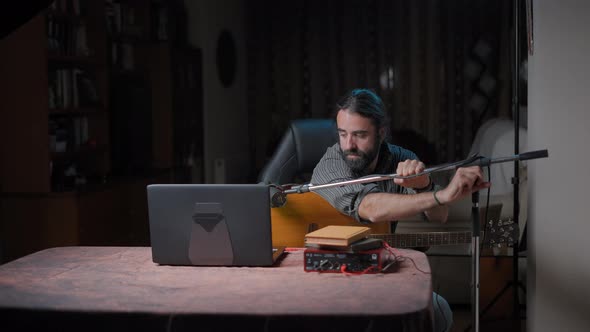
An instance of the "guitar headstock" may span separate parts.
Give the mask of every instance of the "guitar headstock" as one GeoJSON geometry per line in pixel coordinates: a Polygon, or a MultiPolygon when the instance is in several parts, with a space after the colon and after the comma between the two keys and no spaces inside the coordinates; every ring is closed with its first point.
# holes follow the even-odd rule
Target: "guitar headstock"
{"type": "Polygon", "coordinates": [[[514,243],[518,242],[519,236],[519,225],[509,218],[508,220],[490,220],[485,224],[484,229],[484,237],[482,243],[485,246],[490,247],[501,247],[505,246],[512,247],[514,243]]]}

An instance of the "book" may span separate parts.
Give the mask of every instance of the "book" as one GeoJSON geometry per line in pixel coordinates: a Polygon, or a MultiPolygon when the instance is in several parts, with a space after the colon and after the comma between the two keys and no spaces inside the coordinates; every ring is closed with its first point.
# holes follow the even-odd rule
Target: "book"
{"type": "Polygon", "coordinates": [[[365,237],[369,234],[371,229],[369,227],[355,226],[346,226],[330,225],[306,234],[304,238],[305,244],[313,244],[339,246],[347,246],[356,241],[365,237]]]}
{"type": "Polygon", "coordinates": [[[322,250],[326,250],[343,252],[350,253],[356,253],[358,252],[383,248],[384,245],[383,240],[376,238],[364,238],[354,242],[347,246],[325,245],[320,244],[306,243],[304,247],[308,248],[322,250]]]}

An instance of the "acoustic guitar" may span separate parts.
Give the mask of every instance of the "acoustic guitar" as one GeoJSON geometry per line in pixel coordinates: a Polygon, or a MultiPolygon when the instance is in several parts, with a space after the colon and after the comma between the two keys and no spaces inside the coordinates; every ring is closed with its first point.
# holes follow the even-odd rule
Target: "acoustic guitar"
{"type": "MultiPolygon", "coordinates": [[[[292,194],[287,197],[287,202],[283,207],[271,209],[271,217],[273,246],[298,247],[304,247],[304,238],[305,234],[328,225],[340,225],[359,226],[358,222],[352,218],[339,212],[319,195],[313,192],[298,194],[292,194]]],[[[468,231],[438,232],[406,233],[391,234],[390,223],[375,223],[367,226],[372,229],[369,237],[379,238],[385,241],[391,246],[397,248],[414,248],[444,245],[469,244],[472,242],[472,233],[468,231]]],[[[505,221],[487,221],[483,227],[483,232],[480,243],[486,247],[510,246],[517,241],[519,232],[518,225],[511,220],[505,221]]]]}

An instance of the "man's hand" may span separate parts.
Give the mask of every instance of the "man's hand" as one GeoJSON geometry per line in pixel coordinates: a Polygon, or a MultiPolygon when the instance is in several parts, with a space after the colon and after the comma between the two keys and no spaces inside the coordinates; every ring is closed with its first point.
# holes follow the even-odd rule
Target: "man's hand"
{"type": "MultiPolygon", "coordinates": [[[[417,160],[405,160],[405,161],[398,163],[396,174],[400,176],[406,176],[418,174],[422,173],[425,169],[425,164],[417,160]]],[[[394,183],[404,187],[416,189],[422,189],[430,185],[430,177],[427,175],[424,175],[406,179],[394,178],[394,183]]]]}
{"type": "Polygon", "coordinates": [[[480,166],[473,166],[469,167],[464,167],[458,168],[449,185],[445,189],[438,191],[437,196],[438,200],[443,204],[451,203],[482,189],[490,187],[490,183],[484,181],[483,172],[480,166]]]}

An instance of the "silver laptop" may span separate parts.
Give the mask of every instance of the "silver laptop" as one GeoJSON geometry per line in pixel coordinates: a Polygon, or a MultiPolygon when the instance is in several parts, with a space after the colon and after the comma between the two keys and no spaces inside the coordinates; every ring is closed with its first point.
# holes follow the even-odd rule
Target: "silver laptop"
{"type": "Polygon", "coordinates": [[[269,188],[263,184],[154,184],[147,186],[147,191],[150,235],[153,261],[158,264],[169,265],[233,266],[272,266],[283,252],[285,248],[272,248],[269,188]]]}

